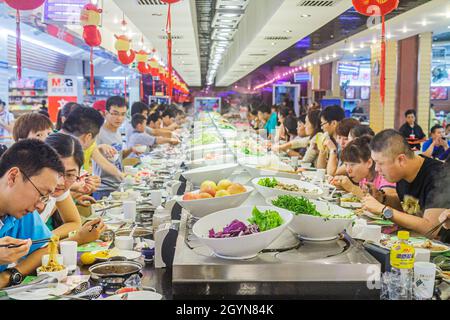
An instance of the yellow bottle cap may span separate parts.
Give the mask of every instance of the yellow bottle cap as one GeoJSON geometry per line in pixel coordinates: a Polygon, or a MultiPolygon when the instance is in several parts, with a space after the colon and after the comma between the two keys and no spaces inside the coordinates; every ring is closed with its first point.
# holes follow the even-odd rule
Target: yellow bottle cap
{"type": "Polygon", "coordinates": [[[399,231],[397,235],[398,239],[404,240],[408,240],[410,236],[410,233],[407,231],[399,231]]]}

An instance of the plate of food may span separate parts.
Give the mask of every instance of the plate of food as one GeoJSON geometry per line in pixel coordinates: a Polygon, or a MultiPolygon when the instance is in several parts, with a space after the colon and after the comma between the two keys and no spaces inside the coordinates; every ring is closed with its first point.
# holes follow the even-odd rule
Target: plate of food
{"type": "MultiPolygon", "coordinates": [[[[450,247],[442,243],[434,241],[421,237],[410,237],[409,242],[416,248],[428,249],[432,255],[441,254],[450,252],[450,247]]],[[[394,243],[398,241],[398,238],[395,236],[389,238],[380,240],[381,246],[385,248],[390,249],[394,243]]]]}
{"type": "Polygon", "coordinates": [[[266,198],[285,194],[301,196],[312,199],[316,199],[320,197],[324,194],[323,189],[322,189],[311,183],[293,179],[278,177],[260,177],[252,180],[253,185],[254,185],[258,192],[266,198]]]}
{"type": "Polygon", "coordinates": [[[357,197],[351,194],[346,194],[340,198],[340,206],[345,208],[349,208],[356,209],[363,207],[362,206],[361,200],[357,197]]]}

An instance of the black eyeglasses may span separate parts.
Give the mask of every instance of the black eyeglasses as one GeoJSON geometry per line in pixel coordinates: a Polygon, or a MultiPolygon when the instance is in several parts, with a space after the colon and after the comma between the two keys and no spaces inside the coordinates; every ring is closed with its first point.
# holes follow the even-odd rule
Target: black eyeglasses
{"type": "Polygon", "coordinates": [[[65,173],[64,176],[65,181],[70,182],[68,183],[72,183],[79,182],[81,178],[75,174],[71,173],[65,173]]]}
{"type": "Polygon", "coordinates": [[[324,122],[320,124],[321,129],[324,125],[330,123],[328,121],[326,122],[324,122]]]}
{"type": "Polygon", "coordinates": [[[28,176],[22,171],[21,172],[28,181],[29,181],[39,194],[40,196],[39,201],[43,203],[43,204],[47,204],[49,201],[50,197],[49,193],[48,195],[44,195],[36,186],[28,176]]]}

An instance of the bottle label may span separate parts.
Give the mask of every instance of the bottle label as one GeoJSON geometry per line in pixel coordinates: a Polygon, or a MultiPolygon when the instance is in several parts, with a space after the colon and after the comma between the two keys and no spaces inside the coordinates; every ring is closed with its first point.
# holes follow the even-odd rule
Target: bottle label
{"type": "Polygon", "coordinates": [[[414,247],[409,244],[404,242],[401,242],[394,245],[391,250],[390,255],[390,263],[393,268],[402,269],[413,269],[414,265],[414,254],[415,252],[414,247]]]}

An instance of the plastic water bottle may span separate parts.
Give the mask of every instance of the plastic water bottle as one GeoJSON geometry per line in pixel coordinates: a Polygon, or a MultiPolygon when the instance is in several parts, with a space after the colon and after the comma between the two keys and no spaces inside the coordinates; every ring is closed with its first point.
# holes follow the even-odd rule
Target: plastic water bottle
{"type": "Polygon", "coordinates": [[[409,242],[409,232],[405,231],[399,231],[397,235],[398,241],[393,246],[390,253],[391,275],[392,278],[391,287],[389,291],[389,300],[412,300],[413,296],[412,291],[413,286],[414,264],[414,259],[415,251],[413,246],[409,242]]]}

